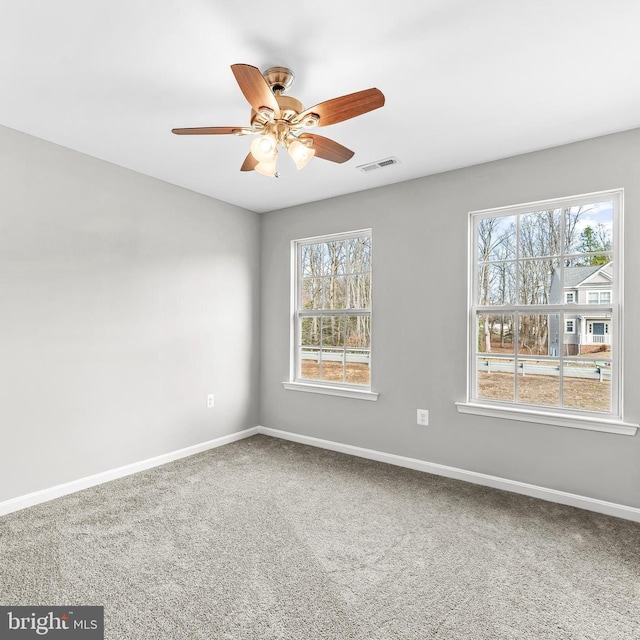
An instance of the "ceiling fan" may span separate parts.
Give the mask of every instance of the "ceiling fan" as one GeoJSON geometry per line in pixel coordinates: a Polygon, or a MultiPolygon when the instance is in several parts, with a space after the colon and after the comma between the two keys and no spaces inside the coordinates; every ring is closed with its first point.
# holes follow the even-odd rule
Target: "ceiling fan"
{"type": "Polygon", "coordinates": [[[255,171],[269,177],[277,176],[276,167],[278,147],[285,148],[300,170],[315,156],[332,162],[342,163],[350,159],[355,153],[341,144],[322,136],[305,132],[307,128],[328,126],[363,114],[383,106],[386,98],[376,87],[325,101],[305,110],[300,101],[292,97],[282,95],[293,83],[294,73],[285,67],[273,67],[262,73],[256,67],[245,64],[233,64],[231,69],[242,92],[252,108],[249,127],[215,127],[173,128],[172,133],[180,135],[214,135],[229,134],[242,135],[259,134],[251,143],[250,151],[241,167],[241,171],[255,171]]]}

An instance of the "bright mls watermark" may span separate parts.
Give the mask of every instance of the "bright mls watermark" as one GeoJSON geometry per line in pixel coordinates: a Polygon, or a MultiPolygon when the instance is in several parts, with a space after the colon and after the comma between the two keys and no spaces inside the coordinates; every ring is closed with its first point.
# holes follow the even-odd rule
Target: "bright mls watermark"
{"type": "Polygon", "coordinates": [[[34,607],[18,606],[14,607],[0,606],[0,640],[24,640],[42,638],[53,639],[104,640],[104,608],[100,606],[86,606],[54,607],[38,606],[34,607]]]}

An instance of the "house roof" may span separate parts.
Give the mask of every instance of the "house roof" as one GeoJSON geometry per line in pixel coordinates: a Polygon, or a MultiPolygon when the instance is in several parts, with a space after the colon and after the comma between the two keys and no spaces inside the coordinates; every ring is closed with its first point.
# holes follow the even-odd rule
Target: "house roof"
{"type": "Polygon", "coordinates": [[[570,288],[578,286],[591,276],[607,265],[594,265],[596,266],[565,267],[564,272],[564,284],[565,288],[570,288]]]}

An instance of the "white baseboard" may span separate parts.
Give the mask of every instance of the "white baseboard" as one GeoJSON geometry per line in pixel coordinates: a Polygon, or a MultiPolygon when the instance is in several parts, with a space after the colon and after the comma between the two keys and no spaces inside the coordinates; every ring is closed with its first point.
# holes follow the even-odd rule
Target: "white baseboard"
{"type": "Polygon", "coordinates": [[[634,521],[640,523],[640,509],[539,486],[421,460],[316,438],[260,426],[256,428],[258,433],[295,442],[381,462],[495,488],[553,502],[634,521]]]}
{"type": "Polygon", "coordinates": [[[259,434],[265,435],[411,469],[491,487],[629,520],[640,522],[640,509],[494,476],[416,459],[284,431],[260,426],[252,428],[108,471],[0,502],[0,516],[45,502],[72,493],[119,478],[139,472],[259,434]]]}
{"type": "Polygon", "coordinates": [[[255,435],[260,431],[255,427],[158,456],[69,482],[0,502],[0,516],[45,502],[97,485],[171,462],[178,459],[190,456],[255,435]]]}

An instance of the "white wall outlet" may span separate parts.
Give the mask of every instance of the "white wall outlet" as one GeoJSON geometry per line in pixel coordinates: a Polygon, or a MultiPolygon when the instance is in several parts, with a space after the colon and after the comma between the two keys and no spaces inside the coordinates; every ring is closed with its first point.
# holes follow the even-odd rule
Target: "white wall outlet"
{"type": "Polygon", "coordinates": [[[214,406],[214,394],[208,394],[207,397],[207,408],[213,408],[214,406]]]}
{"type": "Polygon", "coordinates": [[[423,426],[428,426],[429,424],[429,414],[428,410],[421,409],[417,409],[417,424],[423,426]]]}

